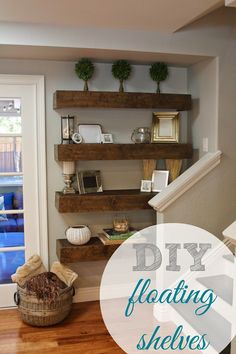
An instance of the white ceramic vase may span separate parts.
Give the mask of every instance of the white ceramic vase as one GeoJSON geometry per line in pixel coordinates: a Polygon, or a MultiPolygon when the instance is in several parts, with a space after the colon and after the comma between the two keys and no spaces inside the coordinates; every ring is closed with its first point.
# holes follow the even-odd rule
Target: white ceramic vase
{"type": "Polygon", "coordinates": [[[76,225],[74,226],[70,226],[66,231],[66,236],[68,241],[72,244],[77,245],[81,245],[85,244],[90,240],[91,236],[91,232],[87,226],[85,225],[76,225]]]}

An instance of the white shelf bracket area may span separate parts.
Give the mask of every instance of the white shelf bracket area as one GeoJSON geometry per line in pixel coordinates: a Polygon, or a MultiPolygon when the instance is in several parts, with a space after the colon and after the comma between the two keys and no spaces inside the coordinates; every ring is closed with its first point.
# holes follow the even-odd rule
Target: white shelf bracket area
{"type": "Polygon", "coordinates": [[[191,188],[197,183],[205,176],[213,170],[216,166],[220,164],[222,153],[221,151],[215,151],[217,152],[208,153],[205,155],[188,169],[175,180],[170,184],[161,192],[152,198],[149,203],[158,213],[162,213],[174,202],[191,188]]]}

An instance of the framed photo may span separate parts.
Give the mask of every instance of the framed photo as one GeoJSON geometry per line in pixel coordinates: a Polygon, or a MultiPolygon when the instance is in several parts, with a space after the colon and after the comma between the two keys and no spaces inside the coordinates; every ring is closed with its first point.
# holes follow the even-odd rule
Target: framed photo
{"type": "Polygon", "coordinates": [[[101,143],[102,128],[101,127],[99,124],[79,124],[78,127],[78,133],[80,134],[83,143],[101,143]]]}
{"type": "Polygon", "coordinates": [[[152,130],[152,143],[161,143],[159,142],[168,143],[172,142],[174,143],[178,143],[179,141],[179,112],[156,112],[158,113],[153,113],[152,130]]]}
{"type": "Polygon", "coordinates": [[[104,143],[113,143],[113,138],[112,134],[104,133],[106,134],[101,134],[101,142],[104,143]]]}
{"type": "Polygon", "coordinates": [[[93,171],[78,171],[77,174],[77,178],[78,190],[80,194],[92,193],[96,193],[101,192],[103,191],[101,179],[101,175],[100,171],[96,170],[91,170],[93,171]]]}
{"type": "Polygon", "coordinates": [[[163,170],[154,170],[152,176],[152,191],[156,192],[160,192],[168,185],[169,171],[163,170]]]}
{"type": "Polygon", "coordinates": [[[141,180],[141,187],[140,191],[143,192],[151,192],[152,188],[152,181],[150,180],[141,180]]]}

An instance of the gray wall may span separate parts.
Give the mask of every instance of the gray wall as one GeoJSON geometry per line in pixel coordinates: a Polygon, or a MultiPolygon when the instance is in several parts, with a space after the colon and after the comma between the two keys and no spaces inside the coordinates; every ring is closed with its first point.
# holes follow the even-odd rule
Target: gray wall
{"type": "MultiPolygon", "coordinates": [[[[55,191],[63,189],[62,164],[54,161],[54,144],[60,143],[60,115],[73,114],[79,123],[97,123],[102,125],[103,131],[114,134],[114,141],[122,143],[130,142],[130,137],[134,128],[140,126],[151,126],[152,116],[152,110],[99,109],[71,109],[54,112],[52,103],[53,91],[58,90],[83,89],[83,83],[74,75],[74,62],[65,62],[25,60],[0,60],[0,73],[5,74],[41,74],[45,76],[46,90],[46,121],[47,151],[48,211],[50,264],[56,259],[56,238],[64,238],[64,231],[69,225],[78,224],[88,224],[94,235],[105,227],[111,227],[113,218],[117,213],[112,212],[104,213],[79,213],[59,214],[54,205],[55,191]]],[[[140,181],[142,177],[142,161],[82,161],[78,163],[78,169],[97,169],[101,170],[104,189],[140,188],[140,181]]],[[[80,287],[90,287],[98,284],[104,267],[104,262],[91,262],[71,265],[79,274],[80,278],[78,283],[80,287]]],[[[149,77],[148,71],[149,67],[134,65],[132,77],[125,85],[127,91],[155,92],[156,87],[155,83],[149,77]]],[[[111,64],[96,64],[96,75],[89,85],[91,90],[105,90],[116,91],[120,84],[111,76],[111,64]]],[[[187,68],[170,68],[170,74],[168,79],[162,86],[164,92],[170,92],[187,93],[187,68]]],[[[154,211],[125,212],[133,226],[142,228],[155,223],[155,215],[154,211]]],[[[181,119],[181,130],[182,140],[186,142],[187,132],[187,114],[183,111],[181,119]]]]}
{"type": "MultiPolygon", "coordinates": [[[[218,63],[218,76],[215,81],[217,100],[216,112],[218,116],[218,122],[216,127],[214,120],[207,116],[208,108],[208,99],[215,104],[211,96],[206,95],[204,99],[200,101],[200,107],[202,101],[206,109],[198,114],[197,118],[192,116],[194,144],[210,130],[217,133],[217,141],[210,145],[210,149],[214,149],[214,144],[217,143],[218,147],[223,153],[223,159],[221,165],[176,202],[165,212],[165,222],[183,222],[193,224],[204,228],[222,238],[222,231],[231,223],[235,220],[236,200],[236,141],[235,137],[236,125],[235,85],[236,79],[236,72],[235,68],[236,56],[236,48],[235,44],[236,32],[236,10],[222,9],[198,21],[179,33],[182,44],[180,47],[185,48],[190,41],[195,44],[195,51],[204,54],[211,54],[215,53],[218,63]],[[202,118],[207,121],[204,125],[202,118]],[[184,46],[182,40],[186,40],[184,46]]],[[[202,68],[200,64],[193,69],[190,69],[189,80],[193,80],[190,86],[194,94],[199,78],[198,73],[202,73],[202,68]]],[[[199,92],[199,97],[203,96],[199,92]]],[[[216,106],[213,106],[213,112],[216,106]]]]}

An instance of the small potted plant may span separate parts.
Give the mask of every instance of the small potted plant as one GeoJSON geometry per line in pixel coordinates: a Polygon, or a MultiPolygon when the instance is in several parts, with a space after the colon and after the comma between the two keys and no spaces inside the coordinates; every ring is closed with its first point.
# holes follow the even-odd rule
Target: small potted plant
{"type": "Polygon", "coordinates": [[[159,62],[157,62],[152,64],[150,69],[149,72],[152,79],[152,80],[157,82],[157,93],[160,93],[160,82],[166,80],[166,79],[168,76],[168,67],[165,63],[159,62]]]}
{"type": "Polygon", "coordinates": [[[80,79],[84,80],[84,91],[88,91],[88,80],[90,80],[94,74],[95,68],[93,64],[90,60],[86,58],[82,58],[76,63],[75,67],[75,71],[77,75],[79,78],[80,79]]]}
{"type": "Polygon", "coordinates": [[[112,66],[112,73],[114,77],[115,78],[119,80],[120,82],[119,92],[124,92],[123,82],[128,79],[131,73],[131,65],[125,60],[119,60],[115,62],[114,62],[112,66]]]}

